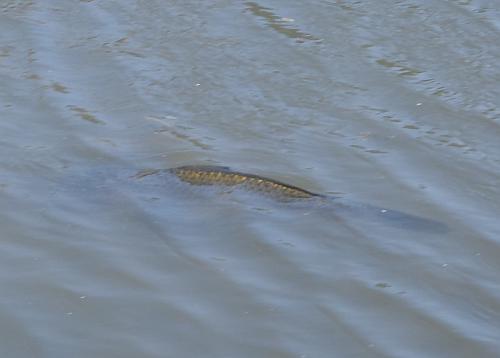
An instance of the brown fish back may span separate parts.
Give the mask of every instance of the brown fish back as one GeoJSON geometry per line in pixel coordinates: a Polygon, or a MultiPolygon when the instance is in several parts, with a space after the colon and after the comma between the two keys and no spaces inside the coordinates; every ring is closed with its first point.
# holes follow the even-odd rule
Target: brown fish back
{"type": "Polygon", "coordinates": [[[234,186],[240,186],[253,191],[261,192],[285,199],[305,199],[320,196],[319,194],[316,194],[295,186],[271,179],[251,174],[231,170],[227,167],[211,166],[184,166],[170,169],[168,170],[181,180],[189,183],[193,185],[211,185],[234,186]]]}

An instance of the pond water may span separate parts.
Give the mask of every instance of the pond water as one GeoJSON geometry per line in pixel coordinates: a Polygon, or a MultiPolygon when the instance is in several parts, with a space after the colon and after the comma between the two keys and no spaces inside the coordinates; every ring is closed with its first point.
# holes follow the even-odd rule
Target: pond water
{"type": "Polygon", "coordinates": [[[1,357],[496,357],[500,349],[500,41],[500,6],[497,0],[309,1],[264,0],[256,2],[217,0],[198,1],[2,0],[0,4],[0,325],[1,357]],[[206,186],[192,186],[165,175],[134,176],[143,170],[169,168],[184,165],[221,165],[270,178],[333,197],[331,206],[281,203],[256,193],[206,186]]]}

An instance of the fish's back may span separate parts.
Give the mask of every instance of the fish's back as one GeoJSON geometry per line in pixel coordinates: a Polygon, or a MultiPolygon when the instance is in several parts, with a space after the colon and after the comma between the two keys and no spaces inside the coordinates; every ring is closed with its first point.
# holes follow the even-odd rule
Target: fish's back
{"type": "Polygon", "coordinates": [[[212,185],[235,186],[240,186],[249,190],[259,192],[282,199],[306,199],[321,196],[298,187],[267,178],[251,174],[234,171],[231,171],[228,167],[208,166],[184,166],[170,169],[168,170],[181,180],[189,183],[193,185],[212,185]]]}

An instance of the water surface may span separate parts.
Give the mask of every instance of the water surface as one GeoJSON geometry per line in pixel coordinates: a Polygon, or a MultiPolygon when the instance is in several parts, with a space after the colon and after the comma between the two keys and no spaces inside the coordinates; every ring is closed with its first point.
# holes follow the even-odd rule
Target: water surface
{"type": "Polygon", "coordinates": [[[496,357],[500,348],[500,292],[498,284],[500,269],[500,86],[500,9],[497,1],[340,1],[131,1],[42,1],[0,1],[0,286],[0,356],[11,357],[496,357]],[[133,180],[139,170],[196,165],[224,165],[339,198],[334,209],[278,203],[253,193],[183,185],[162,176],[133,180]],[[408,225],[404,217],[432,220],[447,230],[421,230],[425,225],[408,225]],[[387,221],[380,209],[407,215],[387,221]]]}

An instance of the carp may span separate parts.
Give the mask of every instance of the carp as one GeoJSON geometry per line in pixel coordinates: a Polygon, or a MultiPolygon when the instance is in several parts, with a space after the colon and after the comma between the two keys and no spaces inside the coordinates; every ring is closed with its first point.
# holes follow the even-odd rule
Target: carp
{"type": "Polygon", "coordinates": [[[195,185],[211,185],[234,186],[239,186],[248,190],[257,192],[283,200],[290,199],[307,199],[317,197],[322,197],[322,195],[288,184],[272,179],[252,174],[245,173],[237,171],[232,171],[229,167],[217,166],[184,166],[180,167],[167,169],[173,174],[182,181],[195,185]]]}
{"type": "Polygon", "coordinates": [[[200,186],[209,186],[232,187],[258,193],[267,198],[271,198],[281,202],[288,203],[293,202],[306,205],[305,207],[316,208],[327,213],[350,213],[355,217],[363,217],[365,221],[370,218],[384,222],[394,226],[421,231],[443,233],[449,230],[445,224],[429,219],[395,210],[388,209],[368,204],[345,200],[341,197],[320,194],[270,178],[233,170],[225,166],[189,165],[166,169],[158,169],[144,170],[133,176],[138,179],[159,174],[166,174],[191,185],[200,186]]]}

